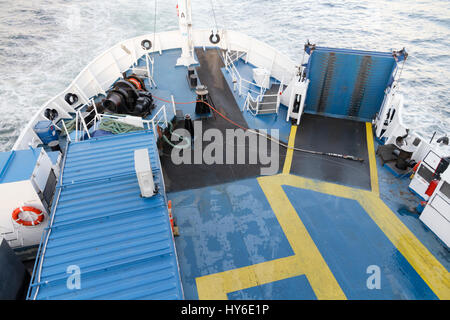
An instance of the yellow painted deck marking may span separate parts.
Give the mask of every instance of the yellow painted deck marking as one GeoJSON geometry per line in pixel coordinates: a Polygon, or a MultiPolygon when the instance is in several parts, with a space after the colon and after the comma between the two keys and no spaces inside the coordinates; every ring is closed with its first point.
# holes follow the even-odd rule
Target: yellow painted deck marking
{"type": "MultiPolygon", "coordinates": [[[[293,156],[294,149],[287,149],[285,161],[283,169],[283,174],[289,174],[290,172],[293,156]]],[[[298,127],[296,125],[292,125],[291,128],[288,145],[290,147],[294,147],[295,143],[295,139],[297,130],[298,127]]]]}
{"type": "MultiPolygon", "coordinates": [[[[366,123],[367,140],[370,165],[371,191],[367,191],[339,185],[305,178],[289,174],[292,162],[293,150],[288,150],[282,174],[257,178],[259,183],[279,222],[294,252],[292,256],[245,267],[196,278],[198,294],[200,299],[227,299],[227,293],[233,292],[305,274],[318,299],[346,299],[346,297],[291,203],[281,186],[286,185],[314,191],[343,198],[356,200],[371,218],[427,284],[439,299],[450,299],[450,274],[446,269],[415,236],[379,197],[379,189],[376,163],[371,123],[366,123]]],[[[288,145],[294,145],[297,126],[292,126],[288,145]]]]}
{"type": "Polygon", "coordinates": [[[415,236],[401,221],[380,198],[372,193],[365,191],[361,191],[361,195],[358,201],[364,209],[399,251],[427,284],[439,299],[450,300],[450,274],[446,269],[415,236]]]}
{"type": "Polygon", "coordinates": [[[370,172],[371,188],[372,192],[378,195],[379,195],[379,187],[378,180],[377,167],[374,147],[373,136],[372,124],[370,122],[366,122],[366,133],[367,143],[368,153],[370,168],[370,172]]]}
{"type": "Polygon", "coordinates": [[[284,279],[294,277],[303,274],[302,269],[295,256],[289,256],[289,257],[278,259],[249,266],[196,278],[196,282],[199,299],[222,300],[227,300],[227,293],[233,292],[284,279]]]}
{"type": "MultiPolygon", "coordinates": [[[[197,288],[199,299],[227,299],[227,293],[241,290],[276,281],[285,279],[304,274],[307,278],[318,299],[346,299],[346,297],[295,210],[283,190],[281,185],[292,185],[296,187],[298,182],[304,187],[310,184],[312,180],[304,179],[296,180],[296,176],[282,174],[282,175],[263,177],[257,179],[271,206],[294,252],[294,256],[287,257],[250,266],[196,278],[197,288]]],[[[348,191],[353,189],[344,187],[344,191],[339,194],[343,195],[348,188],[348,191]]]]}
{"type": "Polygon", "coordinates": [[[340,287],[322,256],[284,191],[281,185],[291,185],[296,186],[292,178],[296,176],[288,175],[280,175],[269,177],[261,177],[257,179],[267,198],[297,258],[310,284],[318,299],[346,299],[345,295],[340,287]]]}

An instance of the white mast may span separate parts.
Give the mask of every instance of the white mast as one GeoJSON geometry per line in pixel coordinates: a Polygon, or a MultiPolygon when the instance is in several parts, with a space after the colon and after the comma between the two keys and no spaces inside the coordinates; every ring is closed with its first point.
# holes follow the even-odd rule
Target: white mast
{"type": "Polygon", "coordinates": [[[183,65],[188,67],[188,66],[199,63],[195,60],[194,53],[194,46],[192,40],[192,25],[191,4],[191,0],[178,0],[177,9],[178,7],[178,15],[180,32],[182,37],[183,42],[182,47],[182,53],[181,57],[177,61],[177,66],[183,65]]]}

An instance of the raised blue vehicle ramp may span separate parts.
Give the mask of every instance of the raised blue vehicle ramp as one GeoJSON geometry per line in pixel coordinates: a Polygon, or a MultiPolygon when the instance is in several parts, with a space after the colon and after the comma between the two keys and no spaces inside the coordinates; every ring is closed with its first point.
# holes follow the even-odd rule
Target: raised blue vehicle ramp
{"type": "Polygon", "coordinates": [[[183,299],[183,294],[174,242],[169,219],[163,179],[154,136],[150,130],[133,133],[102,137],[69,144],[62,174],[53,205],[51,227],[44,233],[28,294],[29,299],[183,299]],[[158,187],[158,193],[150,198],[142,198],[134,166],[134,150],[148,148],[155,183],[158,187]]]}
{"type": "Polygon", "coordinates": [[[305,102],[305,112],[341,118],[347,118],[360,121],[371,121],[379,110],[383,102],[385,89],[392,85],[393,79],[398,63],[406,59],[407,53],[403,50],[396,52],[380,52],[320,47],[313,45],[307,44],[304,49],[310,56],[306,67],[307,77],[310,81],[305,102]]]}

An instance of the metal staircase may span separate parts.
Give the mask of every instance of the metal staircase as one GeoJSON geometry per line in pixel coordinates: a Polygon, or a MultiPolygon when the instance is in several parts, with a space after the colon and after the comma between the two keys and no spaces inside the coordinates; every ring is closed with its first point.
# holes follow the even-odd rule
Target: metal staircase
{"type": "Polygon", "coordinates": [[[279,109],[281,99],[281,95],[285,87],[282,82],[280,83],[274,83],[271,87],[260,94],[255,98],[248,92],[246,100],[244,104],[244,111],[249,110],[253,115],[272,114],[277,114],[279,109]]]}
{"type": "Polygon", "coordinates": [[[246,55],[246,52],[229,50],[223,52],[223,59],[225,67],[230,74],[233,82],[233,89],[234,91],[238,90],[240,97],[245,90],[248,93],[244,104],[243,111],[248,110],[254,115],[269,114],[277,114],[279,109],[281,99],[281,95],[285,87],[282,80],[280,83],[275,83],[268,89],[259,86],[259,85],[252,81],[242,78],[234,63],[246,55]],[[259,90],[255,89],[259,87],[259,90]]]}
{"type": "Polygon", "coordinates": [[[12,231],[8,230],[0,233],[0,243],[2,238],[7,241],[10,247],[12,248],[23,245],[22,241],[19,237],[17,230],[12,231]]]}

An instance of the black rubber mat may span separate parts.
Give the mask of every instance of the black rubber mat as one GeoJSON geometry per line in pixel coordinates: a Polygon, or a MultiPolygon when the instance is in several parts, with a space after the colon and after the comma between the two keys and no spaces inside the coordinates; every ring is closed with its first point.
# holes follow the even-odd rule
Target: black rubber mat
{"type": "Polygon", "coordinates": [[[210,49],[204,50],[198,47],[195,51],[200,64],[200,66],[196,68],[200,81],[204,85],[206,85],[214,104],[218,111],[228,117],[229,119],[242,126],[247,127],[247,124],[242,114],[230,88],[227,83],[225,78],[223,75],[221,70],[224,66],[219,49],[210,49]]]}
{"type": "MultiPolygon", "coordinates": [[[[258,156],[258,150],[254,144],[250,144],[247,137],[242,152],[245,152],[245,164],[238,164],[237,159],[238,150],[235,143],[233,160],[232,164],[227,164],[226,158],[227,154],[227,143],[223,143],[222,154],[223,154],[221,164],[206,164],[204,160],[199,164],[194,164],[194,156],[191,148],[182,152],[188,152],[191,164],[175,164],[172,160],[172,148],[165,143],[163,146],[161,160],[167,192],[179,191],[198,188],[225,183],[248,178],[261,176],[261,168],[266,168],[270,165],[261,162],[258,156]],[[254,164],[249,164],[248,160],[252,155],[258,161],[254,164]]],[[[217,116],[205,119],[197,120],[202,122],[202,127],[203,131],[213,128],[218,129],[223,135],[225,142],[225,130],[231,128],[228,122],[217,116]]],[[[274,157],[273,161],[275,170],[273,174],[280,173],[283,167],[286,152],[286,148],[278,147],[278,157],[274,157]]],[[[202,146],[202,150],[212,142],[203,140],[202,146]]],[[[184,128],[184,121],[180,121],[176,127],[184,128]]],[[[269,146],[268,155],[273,151],[269,146]]],[[[186,142],[180,142],[181,145],[186,142]]],[[[198,135],[195,133],[197,140],[198,135]]]]}
{"type": "MultiPolygon", "coordinates": [[[[172,148],[165,144],[162,150],[161,160],[167,192],[172,192],[203,187],[225,183],[247,178],[256,177],[261,175],[261,168],[268,167],[268,165],[260,162],[260,158],[256,157],[258,160],[256,164],[249,164],[247,159],[245,164],[237,164],[237,148],[234,149],[234,160],[233,164],[226,164],[226,145],[224,142],[223,149],[223,164],[184,164],[177,165],[173,163],[171,156],[172,148]]],[[[197,70],[201,83],[207,86],[211,98],[218,111],[234,122],[244,127],[248,126],[223,75],[221,69],[223,63],[217,50],[213,49],[207,50],[197,49],[196,52],[200,65],[197,70]]],[[[203,132],[208,129],[215,128],[221,131],[225,140],[226,129],[236,129],[237,126],[227,121],[217,114],[212,117],[204,118],[201,120],[203,132]]],[[[276,173],[281,172],[284,162],[286,151],[283,147],[279,147],[278,164],[276,173]]],[[[245,146],[246,159],[250,158],[251,153],[254,157],[258,152],[254,145],[250,146],[247,139],[245,146]]],[[[179,121],[176,126],[184,129],[184,121],[179,121]]],[[[211,143],[210,141],[203,142],[202,149],[211,143]]],[[[193,156],[191,153],[191,161],[193,156]]]]}
{"type": "Polygon", "coordinates": [[[295,147],[317,151],[352,155],[357,157],[364,158],[364,162],[359,162],[326,156],[314,155],[295,151],[292,162],[291,173],[306,177],[339,184],[370,190],[371,186],[370,175],[370,168],[367,149],[366,128],[365,123],[346,119],[340,119],[309,114],[303,114],[300,125],[297,131],[295,143],[295,147]]]}

